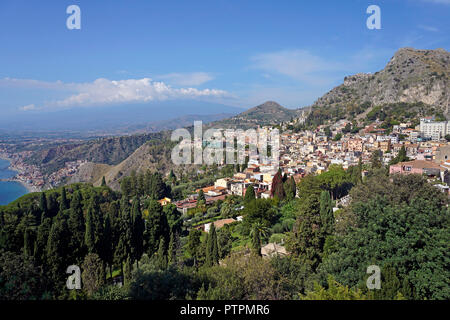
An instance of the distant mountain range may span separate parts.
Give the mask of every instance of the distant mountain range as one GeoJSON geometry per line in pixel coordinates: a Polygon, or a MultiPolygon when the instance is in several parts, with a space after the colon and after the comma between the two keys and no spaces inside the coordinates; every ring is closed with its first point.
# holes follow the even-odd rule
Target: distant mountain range
{"type": "Polygon", "coordinates": [[[144,104],[137,104],[120,106],[87,107],[53,111],[35,111],[23,112],[22,114],[5,118],[0,118],[0,131],[17,132],[61,132],[81,134],[85,136],[108,135],[121,135],[139,132],[147,129],[149,133],[167,129],[173,129],[174,125],[185,124],[194,116],[205,122],[215,121],[238,114],[245,109],[216,103],[197,101],[179,101],[161,101],[144,104]]]}

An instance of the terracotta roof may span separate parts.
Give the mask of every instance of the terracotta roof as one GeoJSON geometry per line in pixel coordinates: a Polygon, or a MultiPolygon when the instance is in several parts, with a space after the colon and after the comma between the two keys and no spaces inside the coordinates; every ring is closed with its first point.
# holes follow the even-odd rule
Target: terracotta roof
{"type": "Polygon", "coordinates": [[[411,166],[412,168],[421,169],[427,168],[442,169],[439,165],[433,162],[424,160],[412,160],[414,161],[401,162],[393,166],[411,166]]]}

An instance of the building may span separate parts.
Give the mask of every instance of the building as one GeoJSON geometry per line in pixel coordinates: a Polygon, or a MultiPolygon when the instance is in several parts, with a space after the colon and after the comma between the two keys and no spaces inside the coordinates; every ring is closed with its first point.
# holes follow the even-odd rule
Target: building
{"type": "Polygon", "coordinates": [[[446,135],[450,133],[450,126],[449,121],[433,121],[432,119],[428,118],[424,118],[420,119],[420,124],[419,129],[422,135],[426,138],[430,138],[434,141],[438,141],[446,135]]]}
{"type": "Polygon", "coordinates": [[[157,201],[159,202],[161,206],[164,206],[170,203],[171,203],[171,199],[166,197],[160,200],[157,201]]]}
{"type": "MultiPolygon", "coordinates": [[[[219,229],[223,227],[224,225],[229,224],[238,221],[232,218],[228,218],[230,219],[224,219],[218,220],[214,222],[213,221],[215,229],[219,229]]],[[[211,227],[211,224],[213,223],[208,223],[204,225],[204,230],[205,232],[209,232],[211,227]]]]}
{"type": "Polygon", "coordinates": [[[401,174],[416,174],[425,175],[429,177],[435,177],[439,178],[444,181],[447,171],[446,169],[431,161],[419,160],[412,160],[414,161],[401,162],[397,164],[390,166],[389,173],[392,174],[398,173],[401,174]]]}

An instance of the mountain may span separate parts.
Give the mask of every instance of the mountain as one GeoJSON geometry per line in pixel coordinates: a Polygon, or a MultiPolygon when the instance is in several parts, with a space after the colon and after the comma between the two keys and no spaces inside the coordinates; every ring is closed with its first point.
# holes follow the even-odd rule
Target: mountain
{"type": "Polygon", "coordinates": [[[202,101],[178,100],[176,101],[158,101],[141,104],[132,104],[117,106],[107,106],[87,107],[53,111],[43,111],[45,110],[23,112],[0,119],[0,130],[11,132],[25,131],[30,132],[63,132],[81,133],[92,136],[102,134],[111,134],[115,135],[133,133],[134,127],[144,128],[148,125],[152,129],[159,131],[165,128],[158,128],[158,123],[190,115],[204,116],[206,121],[213,121],[222,118],[217,116],[210,119],[205,116],[222,115],[230,116],[240,113],[243,109],[222,104],[202,101]],[[130,127],[131,131],[126,132],[130,127]]]}
{"type": "Polygon", "coordinates": [[[368,113],[373,107],[399,103],[425,106],[425,110],[434,113],[443,113],[448,116],[449,91],[450,81],[450,53],[444,49],[428,50],[418,50],[411,48],[401,48],[394,55],[383,70],[372,74],[361,73],[343,78],[345,83],[336,87],[320,98],[310,107],[312,111],[309,118],[310,123],[319,124],[326,120],[335,120],[343,118],[350,119],[359,115],[368,113]]]}
{"type": "Polygon", "coordinates": [[[299,116],[300,114],[298,109],[294,110],[285,108],[274,101],[267,101],[267,102],[247,110],[231,118],[212,123],[213,127],[232,128],[237,128],[246,129],[252,127],[268,125],[273,125],[288,121],[299,116]]]}

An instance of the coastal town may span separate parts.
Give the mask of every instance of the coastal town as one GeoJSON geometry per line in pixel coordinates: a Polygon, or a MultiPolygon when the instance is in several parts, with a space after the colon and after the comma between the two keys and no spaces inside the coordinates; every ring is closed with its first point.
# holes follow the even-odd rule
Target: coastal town
{"type": "MultiPolygon", "coordinates": [[[[446,138],[450,133],[450,121],[435,121],[434,117],[420,118],[420,124],[413,128],[411,122],[400,123],[394,126],[388,134],[379,121],[375,121],[353,133],[351,129],[351,123],[345,120],[341,120],[331,125],[322,125],[313,130],[295,132],[289,128],[303,119],[295,119],[290,123],[285,123],[281,126],[279,163],[275,163],[260,159],[259,155],[251,154],[246,150],[248,161],[247,167],[241,172],[236,173],[233,177],[217,179],[215,184],[203,188],[208,201],[219,200],[229,194],[243,196],[247,187],[252,183],[255,188],[256,197],[269,198],[272,180],[279,167],[283,174],[294,178],[297,184],[306,174],[321,174],[332,164],[339,165],[346,169],[350,166],[369,163],[373,152],[377,150],[381,150],[381,161],[387,166],[403,148],[410,161],[390,165],[390,173],[417,173],[426,175],[439,181],[436,185],[444,192],[449,192],[450,146],[446,138]]],[[[0,144],[0,157],[10,161],[10,168],[18,172],[11,180],[20,182],[32,192],[56,187],[77,173],[81,166],[87,163],[86,159],[66,162],[64,167],[48,175],[44,175],[38,166],[27,164],[26,159],[32,155],[31,151],[11,153],[7,144],[0,144]]],[[[178,208],[183,211],[196,206],[195,195],[187,199],[177,202],[178,208]]],[[[273,126],[258,128],[258,132],[263,131],[269,136],[273,126]]]]}

